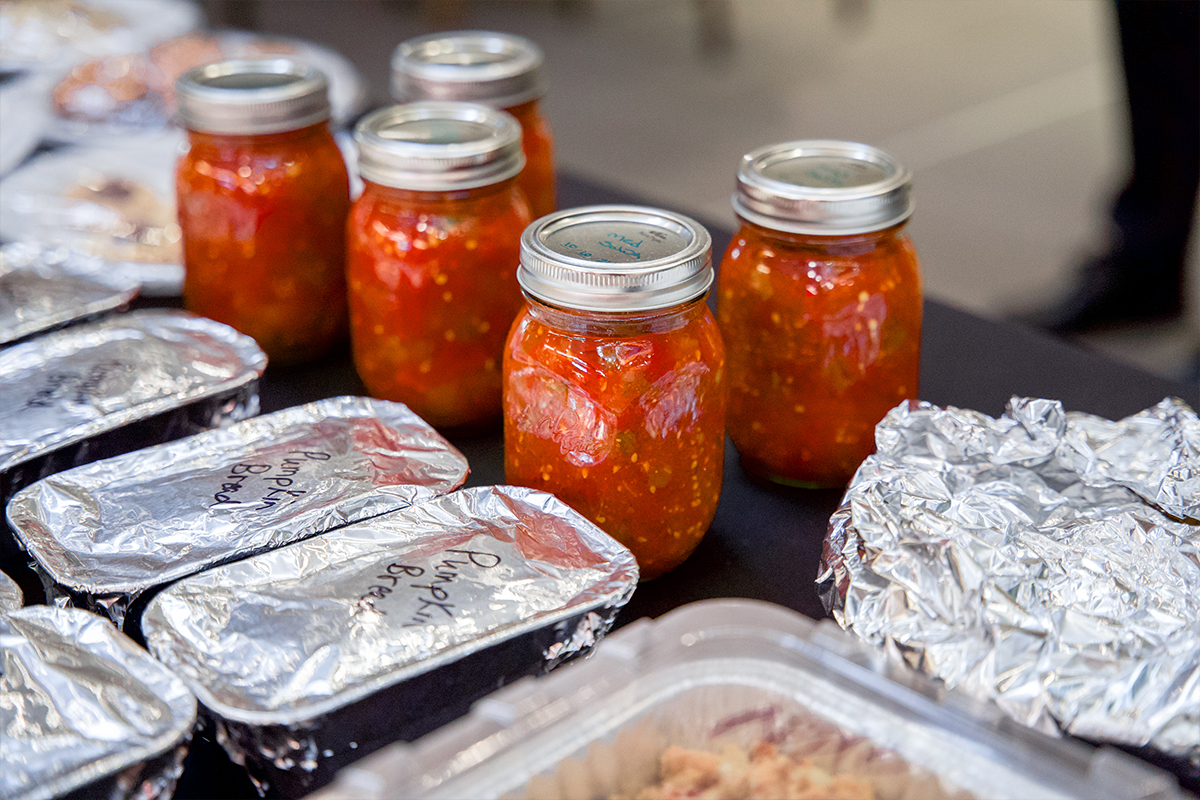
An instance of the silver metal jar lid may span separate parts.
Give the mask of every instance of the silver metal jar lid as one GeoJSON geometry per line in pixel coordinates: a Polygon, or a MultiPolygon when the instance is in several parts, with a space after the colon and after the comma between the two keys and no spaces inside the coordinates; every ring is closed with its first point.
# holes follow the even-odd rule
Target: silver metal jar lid
{"type": "Polygon", "coordinates": [[[434,34],[410,39],[397,46],[392,56],[392,95],[399,101],[432,100],[447,100],[485,103],[494,107],[507,108],[542,96],[545,91],[542,74],[543,54],[536,44],[520,36],[484,31],[462,31],[434,34]]]}
{"type": "Polygon", "coordinates": [[[526,228],[522,236],[518,281],[527,294],[549,304],[578,310],[620,312],[654,310],[679,304],[702,296],[712,283],[711,238],[704,226],[686,216],[651,208],[622,205],[603,205],[564,210],[542,217],[526,228]]]}
{"type": "Polygon", "coordinates": [[[845,235],[879,230],[902,222],[912,214],[911,173],[888,154],[869,145],[831,140],[807,140],[765,146],[744,156],[737,174],[737,190],[731,199],[735,212],[743,219],[769,229],[813,235],[845,235]]]}
{"type": "Polygon", "coordinates": [[[210,133],[237,135],[254,135],[294,130],[318,123],[331,117],[327,78],[323,73],[301,62],[285,58],[255,60],[230,60],[213,63],[191,70],[176,82],[179,121],[189,130],[210,133]]]}
{"type": "Polygon", "coordinates": [[[359,172],[364,180],[391,187],[419,191],[455,191],[491,185],[518,175],[526,163],[521,147],[521,128],[515,118],[506,112],[479,104],[450,102],[419,102],[383,108],[367,115],[355,127],[354,137],[359,149],[359,172]]]}

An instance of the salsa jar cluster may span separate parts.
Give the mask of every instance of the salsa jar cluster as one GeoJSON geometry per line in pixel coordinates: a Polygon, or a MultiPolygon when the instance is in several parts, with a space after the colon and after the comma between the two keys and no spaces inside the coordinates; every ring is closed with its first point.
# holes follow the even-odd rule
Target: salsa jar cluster
{"type": "Polygon", "coordinates": [[[718,320],[728,346],[729,400],[728,431],[748,472],[771,481],[802,487],[843,487],[874,447],[874,427],[896,404],[917,397],[922,315],[922,290],[918,256],[904,229],[912,210],[910,173],[886,153],[866,145],[836,141],[799,141],[763,147],[742,158],[733,205],[741,224],[721,263],[718,290],[718,320]]]}
{"type": "Polygon", "coordinates": [[[436,428],[469,431],[498,426],[501,415],[501,366],[506,334],[523,303],[516,275],[522,233],[532,217],[517,181],[525,160],[520,146],[520,126],[510,114],[478,104],[450,102],[422,102],[383,108],[363,118],[354,130],[364,191],[355,202],[347,222],[347,254],[352,352],[357,371],[372,396],[403,403],[436,428]]]}
{"type": "Polygon", "coordinates": [[[504,355],[504,437],[506,482],[547,491],[560,498],[633,551],[643,580],[657,577],[681,564],[700,542],[715,514],[722,485],[725,413],[725,350],[717,324],[705,300],[713,280],[710,234],[694,220],[666,211],[630,206],[594,206],[558,212],[540,219],[523,232],[518,275],[527,303],[512,328],[504,355]]]}
{"type": "Polygon", "coordinates": [[[556,183],[553,133],[541,109],[541,99],[545,93],[542,51],[534,42],[516,35],[482,31],[461,31],[427,35],[403,41],[394,51],[392,61],[392,96],[399,102],[428,101],[457,101],[478,103],[507,111],[519,121],[523,132],[522,145],[527,160],[520,181],[535,219],[556,210],[556,183]]]}
{"type": "Polygon", "coordinates": [[[329,130],[328,79],[316,69],[289,59],[224,61],[197,68],[177,81],[179,117],[188,134],[188,150],[177,165],[176,181],[185,270],[183,297],[186,309],[231,326],[255,339],[273,363],[296,363],[318,358],[345,339],[347,330],[344,229],[350,204],[348,175],[344,160],[329,130]]]}

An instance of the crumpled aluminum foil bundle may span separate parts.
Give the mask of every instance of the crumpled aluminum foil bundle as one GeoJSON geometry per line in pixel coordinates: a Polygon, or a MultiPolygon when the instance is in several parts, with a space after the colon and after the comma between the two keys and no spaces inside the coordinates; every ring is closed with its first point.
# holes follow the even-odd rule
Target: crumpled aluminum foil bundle
{"type": "Polygon", "coordinates": [[[0,612],[14,610],[21,608],[24,603],[23,598],[23,594],[18,584],[10,578],[4,573],[0,571],[0,612]]]}
{"type": "Polygon", "coordinates": [[[1014,398],[1000,419],[967,410],[911,402],[892,410],[876,429],[877,452],[861,465],[830,524],[817,583],[825,606],[842,626],[949,685],[993,700],[1013,718],[1047,732],[1065,731],[1085,738],[1153,748],[1200,765],[1200,421],[1192,408],[1174,398],[1118,422],[1065,410],[1054,400],[1014,398]]]}
{"type": "Polygon", "coordinates": [[[171,797],[196,720],[197,702],[182,682],[108,622],[83,610],[33,606],[0,614],[0,796],[10,800],[40,800],[79,791],[79,796],[147,800],[171,797]]]}
{"type": "Polygon", "coordinates": [[[100,458],[256,415],[258,408],[257,381],[266,367],[266,357],[253,340],[228,326],[181,311],[146,310],[127,313],[40,336],[0,351],[0,500],[43,475],[100,458]],[[147,442],[144,434],[102,442],[98,438],[144,422],[158,438],[147,442]]]}
{"type": "Polygon", "coordinates": [[[61,248],[49,249],[15,241],[0,248],[0,346],[49,330],[125,307],[138,293],[140,285],[137,281],[108,269],[101,259],[61,248]]]}
{"type": "Polygon", "coordinates": [[[217,564],[250,555],[450,492],[462,485],[469,471],[465,457],[403,404],[358,397],[324,399],[46,477],[14,495],[7,509],[9,523],[31,555],[53,602],[79,604],[121,623],[140,593],[217,564]]]}
{"type": "Polygon", "coordinates": [[[566,656],[586,650],[608,627],[632,594],[639,574],[631,552],[551,495],[522,487],[481,487],[461,491],[186,578],[155,595],[143,616],[142,629],[148,648],[195,691],[216,722],[223,746],[258,779],[279,786],[285,795],[311,790],[314,782],[332,779],[335,769],[389,742],[424,735],[429,719],[446,719],[447,709],[480,697],[506,682],[551,667],[566,656]]]}

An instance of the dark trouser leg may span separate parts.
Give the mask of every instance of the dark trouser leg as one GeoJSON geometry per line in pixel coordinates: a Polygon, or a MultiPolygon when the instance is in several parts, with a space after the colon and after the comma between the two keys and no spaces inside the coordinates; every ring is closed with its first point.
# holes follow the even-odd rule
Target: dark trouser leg
{"type": "Polygon", "coordinates": [[[1023,318],[1029,323],[1059,333],[1080,332],[1118,323],[1174,319],[1182,312],[1184,263],[1200,177],[1200,0],[1117,0],[1116,7],[1128,103],[1133,162],[1130,180],[1113,205],[1113,240],[1107,253],[1082,266],[1074,291],[1054,305],[1023,318]]]}
{"type": "Polygon", "coordinates": [[[1195,0],[1119,0],[1116,4],[1130,118],[1133,165],[1131,180],[1118,197],[1113,213],[1118,251],[1127,256],[1132,268],[1145,270],[1144,279],[1162,287],[1163,302],[1181,297],[1183,267],[1200,177],[1200,3],[1195,0]]]}

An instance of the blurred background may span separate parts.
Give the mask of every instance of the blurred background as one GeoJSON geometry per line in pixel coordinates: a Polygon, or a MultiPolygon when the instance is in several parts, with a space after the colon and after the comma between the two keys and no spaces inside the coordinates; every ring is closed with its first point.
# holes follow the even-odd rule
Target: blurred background
{"type": "MultiPolygon", "coordinates": [[[[982,0],[965,4],[942,0],[207,0],[202,4],[212,27],[238,27],[302,37],[341,51],[366,75],[373,106],[388,102],[389,55],[398,41],[431,31],[470,28],[508,31],[529,37],[545,48],[549,91],[543,104],[557,138],[559,168],[727,228],[736,226],[728,202],[740,156],[759,145],[799,138],[837,138],[868,142],[891,152],[914,171],[917,209],[909,229],[922,259],[927,294],[985,316],[1001,317],[1037,306],[1066,288],[1079,262],[1103,249],[1110,202],[1127,177],[1129,145],[1114,4],[1105,0],[982,0]]],[[[1076,342],[1165,376],[1193,380],[1200,343],[1200,280],[1192,279],[1184,320],[1077,335],[1076,342]]],[[[1193,240],[1187,273],[1197,276],[1197,248],[1193,240]]]]}

